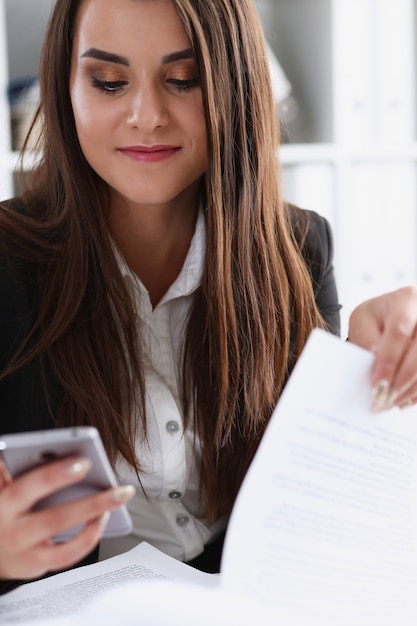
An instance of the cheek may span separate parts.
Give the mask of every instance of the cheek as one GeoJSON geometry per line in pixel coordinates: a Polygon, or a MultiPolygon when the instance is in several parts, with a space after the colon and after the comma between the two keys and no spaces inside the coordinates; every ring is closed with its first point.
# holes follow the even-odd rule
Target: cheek
{"type": "Polygon", "coordinates": [[[70,95],[74,118],[76,124],[77,132],[93,136],[106,122],[106,109],[95,95],[94,91],[86,85],[75,79],[70,89],[70,95]]]}
{"type": "Polygon", "coordinates": [[[76,129],[79,141],[84,151],[94,144],[101,141],[107,136],[108,122],[104,113],[99,107],[81,93],[74,91],[71,98],[74,117],[76,129]]]}
{"type": "Polygon", "coordinates": [[[90,115],[90,111],[85,100],[82,90],[78,89],[76,85],[71,89],[70,95],[73,112],[77,133],[79,137],[84,133],[84,129],[88,129],[90,115]]]}
{"type": "Polygon", "coordinates": [[[205,121],[203,118],[203,125],[200,129],[200,135],[198,140],[200,147],[199,153],[200,151],[200,158],[205,170],[207,166],[207,154],[208,150],[207,133],[206,128],[205,121]]]}
{"type": "Polygon", "coordinates": [[[198,147],[198,151],[200,159],[204,164],[207,160],[207,130],[204,112],[202,106],[195,107],[188,112],[185,118],[185,122],[188,127],[189,131],[193,138],[193,140],[198,147]]]}

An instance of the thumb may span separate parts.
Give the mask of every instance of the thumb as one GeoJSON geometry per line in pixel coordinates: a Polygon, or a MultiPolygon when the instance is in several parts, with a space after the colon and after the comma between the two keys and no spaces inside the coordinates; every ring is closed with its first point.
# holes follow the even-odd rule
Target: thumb
{"type": "Polygon", "coordinates": [[[373,311],[362,305],[354,310],[351,315],[349,320],[348,337],[348,341],[364,349],[376,354],[384,331],[384,327],[383,320],[373,311]]]}

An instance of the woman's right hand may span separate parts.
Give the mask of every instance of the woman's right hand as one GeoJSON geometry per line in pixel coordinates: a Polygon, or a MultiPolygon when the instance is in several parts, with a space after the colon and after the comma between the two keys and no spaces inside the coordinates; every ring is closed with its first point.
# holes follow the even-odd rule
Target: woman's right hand
{"type": "Polygon", "coordinates": [[[117,487],[94,495],[39,511],[32,510],[36,502],[64,487],[81,481],[91,468],[91,462],[87,459],[72,458],[51,463],[31,471],[12,481],[0,458],[0,579],[30,579],[39,577],[49,572],[65,569],[75,564],[90,553],[98,542],[105,528],[110,512],[128,501],[134,494],[135,490],[132,485],[117,487]],[[80,524],[85,524],[84,528],[75,536],[64,543],[54,543],[53,537],[61,532],[80,524]]]}

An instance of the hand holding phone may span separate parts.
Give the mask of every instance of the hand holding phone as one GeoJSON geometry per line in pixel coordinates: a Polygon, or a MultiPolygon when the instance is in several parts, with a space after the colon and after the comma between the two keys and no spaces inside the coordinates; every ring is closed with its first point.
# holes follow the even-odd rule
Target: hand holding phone
{"type": "MultiPolygon", "coordinates": [[[[40,510],[89,496],[110,488],[117,486],[117,481],[106,454],[98,432],[94,427],[75,427],[4,435],[0,437],[0,453],[7,469],[13,479],[18,477],[29,471],[52,461],[67,457],[89,458],[92,465],[90,470],[81,481],[58,490],[36,503],[34,510],[40,510]]],[[[111,511],[103,536],[110,537],[128,534],[133,527],[126,506],[123,505],[111,511]]],[[[58,534],[53,538],[57,542],[66,541],[82,530],[82,524],[58,534]]]]}

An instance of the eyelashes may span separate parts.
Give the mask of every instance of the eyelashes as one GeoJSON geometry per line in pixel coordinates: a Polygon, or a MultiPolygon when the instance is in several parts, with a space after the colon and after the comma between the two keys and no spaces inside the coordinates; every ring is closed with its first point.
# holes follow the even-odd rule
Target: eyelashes
{"type": "Polygon", "coordinates": [[[168,83],[175,87],[177,90],[182,91],[189,91],[193,88],[199,86],[199,81],[196,77],[195,79],[182,80],[178,79],[168,79],[168,83]]]}
{"type": "Polygon", "coordinates": [[[116,94],[122,91],[127,84],[127,81],[118,80],[114,81],[102,80],[96,77],[92,77],[91,82],[91,86],[101,92],[111,96],[116,94]]]}
{"type": "MultiPolygon", "coordinates": [[[[128,84],[128,82],[124,80],[102,80],[95,76],[92,76],[90,83],[92,87],[105,94],[110,96],[114,96],[122,92],[128,84]]],[[[198,86],[199,86],[199,79],[197,78],[188,79],[184,80],[171,78],[165,81],[178,92],[186,92],[198,86]]]]}

